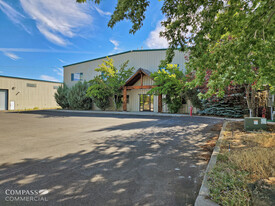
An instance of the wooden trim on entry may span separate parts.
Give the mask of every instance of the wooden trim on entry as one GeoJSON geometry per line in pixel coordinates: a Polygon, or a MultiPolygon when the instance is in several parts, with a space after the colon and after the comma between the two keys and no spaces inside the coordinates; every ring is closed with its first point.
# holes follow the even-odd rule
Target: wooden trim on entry
{"type": "Polygon", "coordinates": [[[158,97],[158,112],[160,112],[161,114],[162,110],[162,94],[159,94],[158,97]]]}
{"type": "Polygon", "coordinates": [[[126,85],[130,86],[127,84],[133,85],[138,79],[134,82],[131,81],[133,80],[135,80],[133,79],[139,75],[146,76],[147,76],[151,79],[153,80],[154,79],[150,76],[150,72],[145,70],[141,68],[139,68],[136,72],[136,73],[131,76],[125,83],[124,86],[128,86],[126,85]]]}
{"type": "Polygon", "coordinates": [[[123,87],[129,89],[127,90],[132,89],[150,89],[156,87],[156,85],[144,85],[142,86],[127,86],[123,87]]]}
{"type": "Polygon", "coordinates": [[[127,89],[124,85],[123,90],[123,111],[127,111],[127,89]]]}

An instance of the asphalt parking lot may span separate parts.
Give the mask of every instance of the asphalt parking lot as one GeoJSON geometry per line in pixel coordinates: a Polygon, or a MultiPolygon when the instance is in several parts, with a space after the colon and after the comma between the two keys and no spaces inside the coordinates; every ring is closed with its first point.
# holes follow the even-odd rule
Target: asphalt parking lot
{"type": "Polygon", "coordinates": [[[193,205],[201,184],[207,161],[202,157],[205,152],[201,147],[211,138],[220,132],[214,129],[216,124],[221,123],[221,120],[196,117],[166,117],[100,114],[68,113],[57,111],[33,111],[16,113],[8,112],[0,112],[0,205],[106,205],[193,205]],[[33,195],[12,195],[13,191],[43,190],[47,191],[45,195],[40,194],[43,198],[30,201],[24,200],[16,201],[13,197],[24,197],[33,195]]]}

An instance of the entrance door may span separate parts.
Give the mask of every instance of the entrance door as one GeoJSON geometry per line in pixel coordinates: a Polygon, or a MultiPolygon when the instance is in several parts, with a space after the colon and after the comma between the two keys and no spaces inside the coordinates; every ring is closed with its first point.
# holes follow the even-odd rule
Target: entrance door
{"type": "Polygon", "coordinates": [[[153,111],[153,95],[144,94],[140,94],[140,98],[139,96],[140,102],[140,111],[153,111]]]}
{"type": "Polygon", "coordinates": [[[7,94],[7,90],[0,90],[0,110],[7,110],[8,108],[7,109],[8,103],[7,105],[8,100],[7,99],[8,95],[7,94]]]}

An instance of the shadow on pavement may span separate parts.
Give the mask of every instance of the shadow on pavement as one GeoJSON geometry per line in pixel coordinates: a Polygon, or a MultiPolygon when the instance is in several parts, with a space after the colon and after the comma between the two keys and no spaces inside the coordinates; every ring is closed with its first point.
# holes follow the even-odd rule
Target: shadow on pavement
{"type": "MultiPolygon", "coordinates": [[[[6,164],[0,166],[0,205],[6,205],[4,192],[6,189],[21,190],[48,189],[49,193],[45,197],[49,200],[46,202],[39,202],[39,205],[144,205],[193,205],[201,184],[202,178],[202,173],[206,166],[206,162],[200,159],[199,155],[201,151],[200,145],[214,134],[209,130],[210,126],[200,129],[199,125],[195,125],[181,126],[179,119],[170,122],[171,128],[168,126],[160,131],[157,127],[154,131],[150,131],[144,130],[144,133],[138,133],[127,137],[115,136],[110,137],[108,140],[92,144],[97,146],[90,151],[81,151],[60,157],[50,157],[42,159],[26,159],[22,162],[10,165],[6,164]]],[[[19,205],[30,205],[30,202],[18,202],[19,205]]],[[[105,130],[113,130],[117,128],[105,128],[105,130]]],[[[162,127],[165,125],[158,125],[162,127]]]]}

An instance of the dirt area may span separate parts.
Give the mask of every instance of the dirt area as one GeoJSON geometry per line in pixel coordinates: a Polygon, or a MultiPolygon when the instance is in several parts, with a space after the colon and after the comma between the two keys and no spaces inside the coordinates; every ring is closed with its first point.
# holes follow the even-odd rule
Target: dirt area
{"type": "Polygon", "coordinates": [[[228,122],[226,129],[225,127],[224,138],[221,145],[221,149],[216,166],[211,174],[210,182],[211,184],[211,197],[220,204],[225,205],[275,205],[275,129],[275,125],[268,125],[267,131],[244,132],[244,122],[228,122]]]}
{"type": "Polygon", "coordinates": [[[210,128],[209,127],[209,131],[212,134],[201,147],[203,151],[204,152],[200,154],[200,158],[208,162],[209,162],[210,159],[215,146],[217,141],[219,137],[219,136],[223,123],[219,123],[214,125],[210,128]]]}

